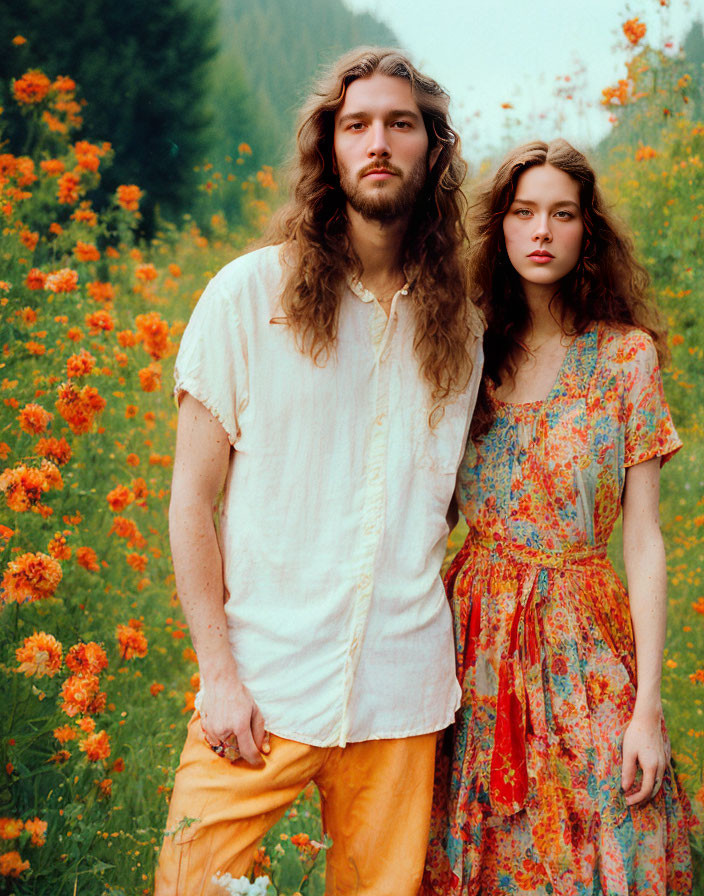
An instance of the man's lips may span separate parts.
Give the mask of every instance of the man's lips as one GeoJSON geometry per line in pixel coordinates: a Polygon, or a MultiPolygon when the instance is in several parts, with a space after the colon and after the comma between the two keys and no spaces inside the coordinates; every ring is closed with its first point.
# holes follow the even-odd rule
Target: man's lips
{"type": "Polygon", "coordinates": [[[384,179],[390,177],[400,175],[400,170],[391,167],[369,166],[360,172],[360,178],[384,179]]]}

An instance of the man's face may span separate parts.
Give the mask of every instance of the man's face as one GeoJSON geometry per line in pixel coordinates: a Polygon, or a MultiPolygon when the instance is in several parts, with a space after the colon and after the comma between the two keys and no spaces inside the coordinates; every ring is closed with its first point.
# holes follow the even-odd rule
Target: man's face
{"type": "Polygon", "coordinates": [[[409,215],[426,180],[428,171],[437,156],[436,150],[428,154],[428,137],[420,110],[413,96],[410,83],[406,79],[377,73],[365,78],[356,80],[348,86],[343,103],[336,113],[334,135],[334,157],[342,189],[350,206],[365,218],[371,220],[388,221],[409,215]]]}

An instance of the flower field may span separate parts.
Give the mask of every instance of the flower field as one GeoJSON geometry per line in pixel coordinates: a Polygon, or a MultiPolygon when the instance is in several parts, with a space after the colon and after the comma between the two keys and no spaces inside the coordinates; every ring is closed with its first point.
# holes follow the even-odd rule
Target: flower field
{"type": "MultiPolygon", "coordinates": [[[[99,210],[92,200],[113,155],[110,143],[74,139],[82,118],[75,85],[69,76],[51,80],[37,69],[18,74],[7,90],[28,128],[24,154],[0,154],[0,527],[0,893],[43,896],[149,894],[173,776],[199,680],[196,660],[178,604],[169,557],[167,516],[176,414],[170,387],[174,354],[191,309],[210,275],[256,236],[278,198],[270,168],[240,179],[237,156],[226,174],[202,166],[203,196],[213,209],[206,228],[186,219],[180,228],[165,226],[148,245],[136,239],[142,193],[138,185],[124,183],[99,210]],[[236,188],[246,196],[245,216],[235,229],[227,224],[218,199],[236,188]]],[[[676,764],[697,813],[704,820],[704,428],[701,408],[704,331],[704,262],[699,251],[704,217],[704,126],[687,115],[688,82],[659,80],[653,87],[641,56],[629,66],[627,79],[604,92],[604,105],[634,105],[660,123],[659,141],[632,143],[627,119],[620,122],[624,137],[600,164],[608,193],[631,224],[661,308],[668,319],[673,358],[665,384],[685,447],[663,472],[662,518],[670,573],[670,618],[663,690],[676,764]]],[[[270,877],[269,893],[322,895],[324,856],[315,792],[306,790],[257,854],[254,877],[270,877]]],[[[704,850],[701,825],[693,834],[699,889],[704,894],[704,850]]],[[[646,35],[632,19],[626,37],[635,47],[646,35]]],[[[223,892],[248,892],[239,883],[223,880],[223,892]]],[[[251,151],[241,143],[239,159],[251,151]]]]}

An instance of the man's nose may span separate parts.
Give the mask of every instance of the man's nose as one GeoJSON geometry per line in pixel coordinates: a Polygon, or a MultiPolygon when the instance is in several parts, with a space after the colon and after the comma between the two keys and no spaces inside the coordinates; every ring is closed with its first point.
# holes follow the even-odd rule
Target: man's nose
{"type": "Polygon", "coordinates": [[[384,122],[373,122],[369,130],[369,141],[367,153],[370,158],[387,158],[390,154],[387,132],[384,122]]]}

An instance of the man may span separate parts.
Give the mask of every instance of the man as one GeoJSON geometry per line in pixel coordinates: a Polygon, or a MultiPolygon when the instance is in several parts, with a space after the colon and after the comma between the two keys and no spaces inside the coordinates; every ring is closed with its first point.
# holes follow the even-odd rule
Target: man
{"type": "Polygon", "coordinates": [[[415,895],[422,875],[428,833],[436,733],[451,722],[458,704],[450,614],[439,576],[448,530],[446,520],[476,394],[481,365],[478,317],[465,296],[458,138],[447,122],[448,96],[394,50],[356,50],[342,59],[319,85],[302,113],[292,195],[267,246],[235,260],[215,277],[200,300],[184,335],[175,370],[180,407],[170,522],[177,586],[199,659],[202,690],[176,777],[156,886],[157,896],[197,896],[222,892],[212,878],[218,873],[246,874],[258,842],[310,780],[320,788],[324,828],[334,842],[327,856],[326,894],[415,895]],[[213,523],[213,506],[224,485],[219,529],[213,523]]]}

